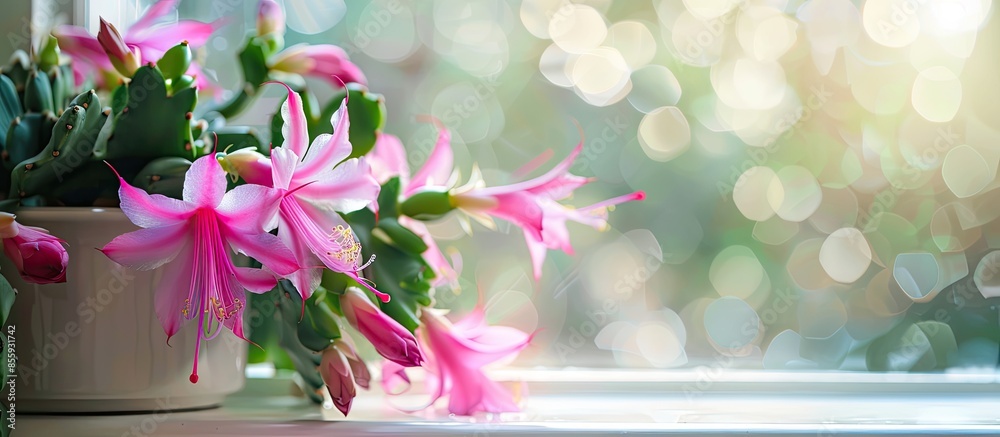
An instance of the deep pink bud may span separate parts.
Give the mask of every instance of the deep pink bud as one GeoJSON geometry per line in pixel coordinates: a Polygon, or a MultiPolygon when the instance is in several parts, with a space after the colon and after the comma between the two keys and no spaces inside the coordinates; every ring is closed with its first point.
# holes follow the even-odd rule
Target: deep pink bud
{"type": "Polygon", "coordinates": [[[345,317],[351,325],[361,333],[375,348],[380,355],[405,367],[411,367],[420,366],[423,358],[414,335],[399,323],[384,313],[368,298],[366,294],[356,287],[349,287],[346,292],[341,298],[341,306],[345,317]]]}
{"type": "Polygon", "coordinates": [[[13,216],[4,213],[1,225],[4,229],[0,234],[4,235],[3,241],[4,251],[7,257],[13,262],[22,278],[27,282],[37,284],[60,283],[66,281],[66,273],[68,262],[68,255],[62,240],[46,233],[43,229],[24,226],[20,225],[13,221],[13,216]]]}
{"type": "Polygon", "coordinates": [[[324,351],[321,360],[320,373],[335,407],[347,417],[356,393],[355,384],[351,368],[342,348],[338,346],[339,339],[329,348],[324,351]]]}
{"type": "Polygon", "coordinates": [[[141,64],[141,57],[138,46],[133,49],[128,46],[117,29],[101,17],[97,39],[101,46],[107,54],[109,59],[118,72],[124,76],[131,77],[141,64]]]}

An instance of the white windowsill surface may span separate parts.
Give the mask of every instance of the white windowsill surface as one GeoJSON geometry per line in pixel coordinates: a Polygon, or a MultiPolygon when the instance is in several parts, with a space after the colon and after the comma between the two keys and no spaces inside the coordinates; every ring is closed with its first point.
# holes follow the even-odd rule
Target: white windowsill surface
{"type": "MultiPolygon", "coordinates": [[[[364,435],[415,436],[683,435],[784,435],[821,436],[841,434],[953,435],[959,433],[1000,436],[1000,375],[991,373],[926,375],[839,373],[774,373],[728,370],[717,374],[686,371],[669,372],[561,370],[509,370],[495,374],[499,378],[515,378],[528,381],[531,393],[524,405],[524,412],[490,417],[452,418],[440,413],[405,414],[390,407],[375,383],[372,392],[360,392],[348,421],[335,410],[326,410],[292,395],[288,379],[249,379],[246,390],[229,398],[221,408],[200,411],[147,414],[80,416],[18,415],[15,436],[104,436],[135,435],[178,436],[217,435],[246,436],[364,435]]],[[[423,396],[392,398],[400,404],[416,405],[423,396]]]]}

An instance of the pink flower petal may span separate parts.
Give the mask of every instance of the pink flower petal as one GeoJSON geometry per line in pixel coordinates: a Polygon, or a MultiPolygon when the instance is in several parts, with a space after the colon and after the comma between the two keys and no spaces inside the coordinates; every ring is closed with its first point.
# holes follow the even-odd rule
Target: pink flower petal
{"type": "Polygon", "coordinates": [[[186,318],[183,310],[187,309],[188,317],[194,317],[198,308],[198,303],[187,301],[190,291],[195,282],[194,269],[194,260],[192,248],[188,247],[183,253],[166,266],[154,296],[155,312],[166,334],[168,341],[179,329],[186,318]]]}
{"type": "Polygon", "coordinates": [[[529,180],[513,184],[495,187],[490,187],[480,190],[480,193],[484,195],[494,195],[522,191],[541,190],[545,191],[545,187],[567,174],[574,161],[582,150],[583,144],[582,142],[576,146],[566,158],[546,173],[536,178],[529,180]]]}
{"type": "Polygon", "coordinates": [[[531,233],[524,229],[524,235],[532,264],[534,281],[538,281],[541,279],[545,257],[548,249],[545,244],[531,233]]]}
{"type": "Polygon", "coordinates": [[[144,53],[148,49],[153,53],[165,52],[183,41],[188,41],[192,47],[199,47],[205,44],[217,28],[216,23],[206,23],[188,20],[183,20],[176,23],[162,25],[140,32],[134,31],[134,27],[129,29],[126,40],[129,44],[140,47],[144,53]]]}
{"type": "Polygon", "coordinates": [[[540,239],[543,225],[543,213],[541,208],[535,201],[534,197],[526,193],[518,191],[496,195],[497,204],[488,212],[497,217],[510,221],[516,224],[540,239]]]}
{"type": "Polygon", "coordinates": [[[183,188],[183,197],[184,201],[192,203],[197,206],[214,208],[219,205],[226,191],[227,183],[225,172],[214,155],[206,155],[194,161],[186,173],[183,188]]]}
{"type": "Polygon", "coordinates": [[[147,8],[139,20],[138,20],[129,27],[129,32],[143,32],[147,30],[159,20],[169,14],[173,13],[179,0],[159,0],[147,8]]]}
{"type": "Polygon", "coordinates": [[[381,382],[384,392],[393,395],[398,395],[404,393],[410,388],[411,382],[405,371],[405,367],[399,364],[389,360],[385,360],[382,365],[382,380],[381,382]]]}
{"type": "Polygon", "coordinates": [[[193,212],[193,207],[185,202],[158,194],[150,195],[145,191],[132,186],[119,177],[120,185],[119,194],[121,210],[136,225],[143,228],[152,228],[176,224],[187,220],[193,212]]]}
{"type": "Polygon", "coordinates": [[[331,119],[334,130],[333,135],[320,135],[313,142],[303,159],[303,163],[298,170],[296,176],[300,179],[311,179],[314,174],[333,167],[348,157],[352,151],[352,146],[349,141],[349,128],[350,122],[347,107],[347,98],[341,102],[340,108],[334,114],[331,119]]]}
{"type": "Polygon", "coordinates": [[[117,263],[138,270],[150,270],[155,269],[173,260],[184,246],[190,242],[189,227],[186,222],[150,229],[142,229],[120,235],[100,249],[104,254],[117,263]]]}
{"type": "MultiPolygon", "coordinates": [[[[288,278],[299,293],[303,300],[308,299],[314,290],[319,286],[321,281],[322,269],[316,267],[321,266],[322,262],[315,256],[308,245],[299,237],[300,235],[295,228],[288,223],[283,221],[278,228],[278,237],[293,253],[298,264],[304,267],[299,270],[291,274],[288,278]]],[[[290,199],[285,201],[294,201],[290,199]]]]}
{"type": "Polygon", "coordinates": [[[304,155],[309,144],[309,136],[302,101],[298,93],[294,92],[287,84],[280,83],[286,88],[288,95],[280,110],[281,115],[284,122],[281,131],[284,141],[281,146],[293,152],[298,158],[304,155]]]}
{"type": "Polygon", "coordinates": [[[219,215],[223,218],[228,226],[234,229],[240,229],[250,233],[267,229],[266,225],[277,212],[278,204],[281,194],[279,190],[254,184],[246,184],[238,186],[224,194],[216,210],[219,215]]]}
{"type": "Polygon", "coordinates": [[[294,195],[308,200],[319,208],[347,213],[361,209],[373,202],[378,196],[380,189],[379,185],[372,175],[366,160],[362,157],[349,159],[332,168],[315,175],[315,182],[310,183],[297,191],[294,195]]]}
{"type": "Polygon", "coordinates": [[[383,184],[392,177],[399,176],[404,187],[408,184],[409,176],[409,170],[407,160],[407,155],[399,138],[390,134],[378,133],[372,151],[366,156],[370,164],[374,176],[379,183],[383,184]]]}
{"type": "Polygon", "coordinates": [[[291,187],[290,183],[295,173],[299,158],[294,151],[283,146],[278,148],[273,148],[271,152],[271,164],[273,187],[281,189],[298,188],[296,187],[291,187]]]}
{"type": "Polygon", "coordinates": [[[438,130],[438,138],[435,145],[423,166],[414,174],[404,192],[404,196],[408,196],[422,188],[430,186],[440,187],[445,185],[450,177],[453,170],[453,153],[450,144],[451,137],[450,133],[436,118],[434,122],[438,130]]]}
{"type": "Polygon", "coordinates": [[[263,293],[269,291],[274,288],[277,282],[273,275],[261,269],[242,267],[235,267],[235,272],[237,280],[248,290],[254,293],[263,293]]]}
{"type": "Polygon", "coordinates": [[[88,64],[96,66],[103,70],[111,70],[113,67],[104,50],[96,38],[84,29],[76,26],[60,25],[52,32],[57,38],[61,51],[73,57],[73,61],[74,72],[78,69],[76,64],[88,64]]]}
{"type": "Polygon", "coordinates": [[[238,231],[235,232],[231,229],[227,229],[224,235],[237,250],[253,258],[282,277],[287,276],[299,269],[293,254],[276,236],[265,233],[248,235],[238,231]]]}

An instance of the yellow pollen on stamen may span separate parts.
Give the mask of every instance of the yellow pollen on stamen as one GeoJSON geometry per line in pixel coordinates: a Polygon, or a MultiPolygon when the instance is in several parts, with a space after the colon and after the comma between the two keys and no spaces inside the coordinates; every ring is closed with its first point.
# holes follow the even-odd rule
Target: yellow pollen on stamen
{"type": "MultiPolygon", "coordinates": [[[[209,299],[210,301],[210,308],[205,308],[203,312],[208,313],[210,310],[214,316],[220,321],[232,318],[236,315],[239,310],[243,308],[244,304],[240,299],[235,298],[232,306],[228,309],[215,297],[209,299]]],[[[186,310],[182,310],[186,314],[186,310]]]]}
{"type": "Polygon", "coordinates": [[[329,236],[330,239],[339,246],[338,250],[327,253],[339,261],[344,262],[352,266],[356,266],[361,256],[361,246],[355,238],[351,229],[342,225],[337,225],[329,236]]]}
{"type": "Polygon", "coordinates": [[[181,310],[183,316],[186,317],[190,314],[191,308],[190,299],[185,299],[184,302],[184,306],[181,310]]]}

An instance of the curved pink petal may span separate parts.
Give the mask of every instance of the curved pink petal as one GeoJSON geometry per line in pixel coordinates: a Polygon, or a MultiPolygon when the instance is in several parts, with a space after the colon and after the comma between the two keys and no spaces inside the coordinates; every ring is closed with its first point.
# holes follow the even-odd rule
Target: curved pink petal
{"type": "Polygon", "coordinates": [[[152,28],[137,32],[130,28],[125,40],[131,45],[139,46],[143,52],[149,50],[154,53],[163,53],[183,41],[188,41],[192,47],[199,47],[205,44],[217,28],[216,23],[206,23],[188,20],[183,20],[176,23],[160,25],[152,28]]]}
{"type": "MultiPolygon", "coordinates": [[[[344,84],[353,82],[363,84],[367,83],[366,77],[359,67],[350,61],[345,51],[338,46],[327,44],[313,44],[309,45],[301,44],[286,49],[287,54],[285,57],[306,59],[310,62],[300,62],[299,66],[306,66],[305,70],[293,71],[298,73],[315,77],[326,80],[332,87],[339,88],[344,84]]],[[[281,63],[280,59],[277,63],[281,63]]]]}
{"type": "Polygon", "coordinates": [[[194,208],[185,202],[158,194],[149,195],[146,191],[133,187],[119,177],[120,186],[119,191],[120,207],[125,215],[136,225],[143,228],[152,228],[176,224],[186,220],[193,214],[194,208]]]}
{"type": "Polygon", "coordinates": [[[54,29],[53,33],[56,37],[61,51],[73,57],[74,70],[76,70],[77,63],[94,65],[104,70],[111,70],[113,67],[104,50],[96,38],[83,28],[76,26],[62,25],[54,29]]]}
{"type": "Polygon", "coordinates": [[[376,200],[381,187],[372,175],[366,160],[362,157],[349,159],[333,168],[315,175],[315,180],[297,191],[294,195],[308,200],[319,208],[348,213],[363,208],[376,200]]]}
{"type": "Polygon", "coordinates": [[[293,152],[298,157],[304,156],[309,143],[309,134],[307,128],[307,124],[302,101],[300,95],[294,91],[286,84],[278,82],[286,88],[288,95],[280,110],[281,115],[284,122],[281,131],[284,141],[281,146],[293,152]]]}
{"type": "Polygon", "coordinates": [[[593,179],[570,174],[563,174],[549,181],[528,190],[529,192],[555,200],[559,200],[564,199],[572,195],[575,190],[593,181],[593,179]]]}
{"type": "Polygon", "coordinates": [[[172,225],[148,229],[141,229],[120,235],[100,249],[107,257],[119,264],[138,270],[150,270],[155,269],[173,260],[181,250],[190,240],[188,223],[184,222],[172,225]]]}
{"type": "Polygon", "coordinates": [[[422,188],[429,186],[441,186],[445,185],[450,177],[453,170],[453,153],[450,144],[451,136],[449,131],[435,118],[434,123],[438,130],[438,138],[431,152],[426,161],[423,165],[413,176],[405,190],[404,196],[408,196],[422,188]]]}
{"type": "Polygon", "coordinates": [[[154,295],[154,302],[156,314],[167,336],[167,342],[177,332],[184,321],[195,315],[198,308],[198,302],[191,303],[188,299],[191,289],[195,285],[194,264],[195,262],[192,249],[189,245],[173,262],[167,264],[154,295]]]}
{"type": "Polygon", "coordinates": [[[510,221],[516,224],[540,239],[543,225],[543,213],[541,208],[536,202],[534,197],[526,193],[519,191],[512,192],[495,195],[496,203],[488,212],[492,215],[510,221]]]}
{"type": "Polygon", "coordinates": [[[566,175],[576,158],[582,150],[584,144],[581,142],[576,146],[566,158],[546,173],[536,178],[529,180],[513,184],[501,186],[484,188],[478,192],[484,195],[495,195],[513,192],[524,191],[530,191],[536,189],[544,190],[547,185],[566,175]]]}
{"type": "Polygon", "coordinates": [[[244,267],[235,267],[235,275],[240,284],[248,290],[254,293],[263,293],[269,291],[274,288],[277,283],[276,278],[270,273],[261,269],[244,267]]]}
{"type": "Polygon", "coordinates": [[[271,149],[271,164],[273,187],[281,189],[298,188],[290,186],[291,180],[295,174],[298,163],[298,157],[294,151],[283,146],[271,149]]]}
{"type": "Polygon", "coordinates": [[[266,225],[277,212],[278,204],[281,194],[280,190],[253,184],[245,184],[236,187],[224,194],[216,210],[220,217],[225,221],[227,226],[233,229],[239,229],[245,232],[259,232],[266,229],[266,225]]]}
{"type": "Polygon", "coordinates": [[[347,107],[347,99],[343,99],[340,107],[331,118],[331,123],[334,129],[333,135],[319,135],[310,146],[297,173],[297,178],[311,178],[314,174],[331,168],[348,157],[352,151],[352,146],[349,140],[349,117],[347,107]]]}
{"type": "Polygon", "coordinates": [[[384,392],[393,395],[398,395],[404,393],[410,388],[411,382],[403,366],[390,360],[384,360],[382,366],[381,377],[381,383],[384,392]]]}
{"type": "Polygon", "coordinates": [[[129,33],[136,32],[144,32],[154,25],[157,21],[174,11],[179,0],[159,0],[147,8],[139,19],[129,27],[129,33]]]}
{"type": "Polygon", "coordinates": [[[225,172],[215,157],[211,154],[196,159],[186,173],[183,188],[183,200],[197,206],[214,208],[219,205],[226,191],[227,183],[225,172]]]}
{"type": "Polygon", "coordinates": [[[297,262],[302,268],[288,276],[288,278],[299,293],[303,300],[308,299],[316,288],[320,285],[322,273],[322,269],[317,267],[322,266],[322,262],[313,253],[310,248],[301,238],[297,238],[297,230],[288,223],[279,218],[281,224],[278,228],[278,237],[293,253],[297,262]]]}
{"type": "Polygon", "coordinates": [[[266,233],[248,235],[238,231],[234,232],[230,229],[226,229],[225,236],[237,250],[253,258],[282,277],[287,276],[299,269],[293,254],[276,236],[266,233]]]}
{"type": "Polygon", "coordinates": [[[393,135],[382,133],[377,133],[376,141],[370,153],[366,156],[372,169],[372,173],[379,183],[383,184],[393,177],[399,176],[404,189],[408,185],[409,175],[409,171],[406,152],[399,138],[393,135]]]}
{"type": "Polygon", "coordinates": [[[544,262],[548,249],[543,241],[537,238],[531,233],[524,229],[524,234],[533,270],[533,276],[535,281],[539,281],[542,275],[544,262]]]}

